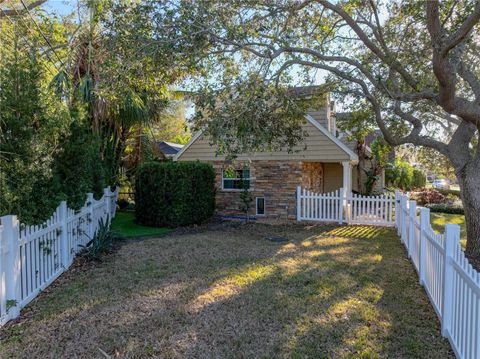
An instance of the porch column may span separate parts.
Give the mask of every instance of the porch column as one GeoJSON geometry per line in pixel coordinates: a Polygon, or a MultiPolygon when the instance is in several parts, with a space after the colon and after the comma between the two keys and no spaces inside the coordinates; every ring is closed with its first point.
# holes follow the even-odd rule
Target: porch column
{"type": "Polygon", "coordinates": [[[342,161],[343,171],[343,185],[344,193],[347,194],[347,193],[351,193],[352,189],[352,165],[350,161],[344,161],[343,163],[342,161]]]}

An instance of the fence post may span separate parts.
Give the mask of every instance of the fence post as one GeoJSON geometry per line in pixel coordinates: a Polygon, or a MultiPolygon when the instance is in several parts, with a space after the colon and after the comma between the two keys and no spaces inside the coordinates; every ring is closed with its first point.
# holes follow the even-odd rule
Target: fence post
{"type": "Polygon", "coordinates": [[[87,193],[87,210],[88,216],[87,214],[88,222],[88,236],[89,238],[93,238],[94,232],[94,227],[93,208],[94,199],[93,197],[93,193],[87,193]]]}
{"type": "Polygon", "coordinates": [[[412,200],[410,201],[409,202],[409,225],[408,232],[409,230],[408,241],[408,255],[410,259],[411,257],[413,252],[415,233],[416,208],[416,201],[412,200]]]}
{"type": "Polygon", "coordinates": [[[396,190],[395,193],[395,223],[397,230],[397,234],[400,235],[400,209],[399,211],[401,195],[399,190],[396,190]]]}
{"type": "Polygon", "coordinates": [[[112,211],[111,207],[112,203],[111,202],[111,198],[113,195],[113,194],[108,186],[107,188],[104,188],[104,195],[103,199],[104,201],[105,211],[107,215],[107,216],[103,216],[105,221],[108,215],[109,222],[110,221],[111,224],[112,219],[112,211]]]}
{"type": "Polygon", "coordinates": [[[110,218],[112,219],[115,217],[116,213],[116,207],[117,209],[116,203],[118,198],[120,187],[118,186],[116,186],[115,190],[112,195],[113,201],[112,200],[111,205],[110,210],[111,208],[110,218]]]}
{"type": "Polygon", "coordinates": [[[420,210],[420,239],[419,262],[419,277],[421,285],[425,285],[426,258],[427,243],[426,232],[428,228],[429,230],[430,224],[430,209],[422,207],[420,210]]]}
{"type": "Polygon", "coordinates": [[[402,195],[401,197],[401,201],[400,205],[401,209],[401,221],[400,225],[401,227],[401,231],[400,235],[402,243],[405,245],[406,233],[407,228],[406,227],[406,219],[407,203],[407,199],[406,195],[402,195]]]}
{"type": "Polygon", "coordinates": [[[453,306],[452,308],[453,290],[453,276],[454,272],[453,265],[453,258],[455,251],[455,247],[459,245],[460,233],[460,225],[446,224],[445,229],[444,267],[443,280],[443,286],[442,327],[442,334],[444,337],[448,337],[450,332],[452,319],[452,314],[453,306]]]}
{"type": "MultiPolygon", "coordinates": [[[[338,222],[339,224],[343,224],[343,212],[344,205],[343,203],[345,199],[345,191],[343,187],[339,189],[338,213],[338,217],[339,221],[338,222]]],[[[345,214],[346,218],[348,218],[347,209],[346,205],[345,207],[345,214]]]]}
{"type": "Polygon", "coordinates": [[[296,193],[297,199],[296,203],[297,221],[301,222],[301,186],[297,186],[297,190],[296,193]]]}
{"type": "Polygon", "coordinates": [[[5,279],[6,281],[5,274],[5,262],[4,253],[6,250],[5,246],[4,248],[3,226],[0,221],[0,326],[2,323],[1,316],[5,316],[6,308],[6,301],[5,284],[6,286],[5,279]]]}
{"type": "Polygon", "coordinates": [[[68,217],[67,208],[67,201],[61,201],[59,208],[59,218],[61,226],[60,237],[60,249],[61,261],[62,265],[65,270],[69,267],[71,263],[70,258],[70,250],[68,242],[67,217],[68,217]]]}
{"type": "Polygon", "coordinates": [[[5,280],[5,295],[8,317],[11,319],[18,317],[20,313],[21,287],[20,277],[21,277],[19,242],[19,233],[20,235],[19,222],[17,216],[12,215],[9,215],[1,217],[1,222],[3,226],[3,234],[1,238],[2,242],[2,246],[3,264],[5,280]]]}

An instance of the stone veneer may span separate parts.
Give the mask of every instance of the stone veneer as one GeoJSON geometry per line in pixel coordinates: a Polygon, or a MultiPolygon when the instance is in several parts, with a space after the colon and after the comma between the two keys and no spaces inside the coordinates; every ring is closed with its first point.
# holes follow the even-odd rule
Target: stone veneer
{"type": "MultiPolygon", "coordinates": [[[[248,163],[250,167],[250,175],[251,179],[250,186],[253,199],[249,215],[255,216],[256,212],[256,204],[255,197],[265,197],[265,218],[271,219],[288,220],[294,220],[296,217],[296,187],[302,183],[302,161],[291,161],[255,160],[248,163]]],[[[215,161],[212,163],[216,172],[216,184],[217,188],[216,199],[216,213],[222,215],[229,215],[240,216],[245,214],[240,211],[241,206],[240,191],[222,190],[222,169],[229,165],[222,161],[215,161]]]]}

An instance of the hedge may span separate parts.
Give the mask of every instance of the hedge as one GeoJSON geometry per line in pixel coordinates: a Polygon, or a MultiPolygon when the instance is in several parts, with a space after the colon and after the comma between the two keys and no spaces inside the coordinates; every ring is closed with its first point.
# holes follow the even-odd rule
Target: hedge
{"type": "Polygon", "coordinates": [[[449,195],[453,195],[458,197],[459,199],[460,197],[460,190],[445,189],[441,188],[439,188],[435,189],[441,193],[446,196],[449,195]]]}
{"type": "Polygon", "coordinates": [[[454,206],[446,204],[429,204],[425,205],[425,207],[430,209],[431,212],[436,212],[450,214],[464,214],[464,208],[459,206],[454,206]]]}
{"type": "Polygon", "coordinates": [[[213,215],[215,203],[215,172],[211,165],[198,162],[170,162],[147,162],[140,166],[136,177],[135,208],[136,222],[143,225],[161,227],[175,227],[202,223],[206,221],[213,215]]]}

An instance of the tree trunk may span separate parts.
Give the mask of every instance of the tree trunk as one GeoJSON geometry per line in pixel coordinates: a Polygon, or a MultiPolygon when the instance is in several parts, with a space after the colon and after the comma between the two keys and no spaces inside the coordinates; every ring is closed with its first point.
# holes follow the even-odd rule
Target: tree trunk
{"type": "Polygon", "coordinates": [[[467,233],[467,242],[465,254],[476,268],[480,270],[480,169],[474,162],[464,167],[462,171],[457,171],[457,177],[459,181],[461,192],[461,196],[464,208],[467,233]]]}
{"type": "Polygon", "coordinates": [[[357,139],[356,150],[359,160],[357,166],[357,189],[359,193],[363,193],[363,185],[361,180],[362,170],[364,168],[365,158],[365,140],[359,139],[357,139]]]}

